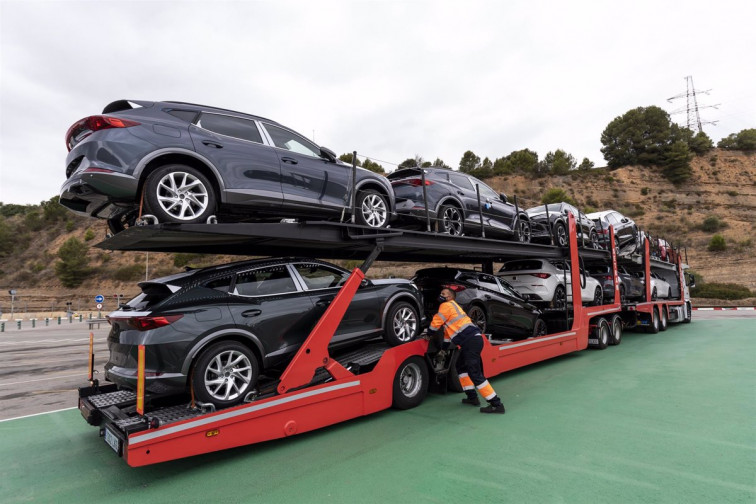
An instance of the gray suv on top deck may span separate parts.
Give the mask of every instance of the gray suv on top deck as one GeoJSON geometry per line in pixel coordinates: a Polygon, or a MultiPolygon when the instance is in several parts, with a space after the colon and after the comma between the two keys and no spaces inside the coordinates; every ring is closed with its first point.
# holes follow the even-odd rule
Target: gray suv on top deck
{"type": "Polygon", "coordinates": [[[134,224],[140,213],[154,215],[160,222],[203,223],[214,215],[226,220],[257,219],[279,219],[283,217],[306,217],[320,219],[350,218],[350,188],[356,184],[355,222],[375,228],[386,227],[395,215],[393,190],[385,177],[357,167],[354,185],[352,166],[341,162],[332,151],[273,121],[260,117],[212,107],[176,102],[159,102],[118,100],[106,106],[101,115],[87,117],[72,125],[65,136],[68,149],[66,179],[61,188],[60,203],[77,213],[105,219],[114,234],[134,224]]]}

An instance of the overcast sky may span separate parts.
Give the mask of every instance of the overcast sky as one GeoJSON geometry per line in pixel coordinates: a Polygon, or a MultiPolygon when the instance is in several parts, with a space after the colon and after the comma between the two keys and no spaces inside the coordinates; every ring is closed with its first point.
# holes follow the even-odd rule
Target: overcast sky
{"type": "MultiPolygon", "coordinates": [[[[389,171],[408,157],[440,158],[455,168],[466,149],[493,160],[525,147],[543,155],[561,148],[580,161],[585,157],[602,167],[600,135],[610,121],[635,107],[657,105],[670,112],[685,106],[685,100],[668,103],[667,98],[686,92],[685,76],[692,75],[698,91],[699,107],[719,104],[719,108],[702,108],[701,119],[719,122],[703,129],[715,142],[732,133],[756,126],[756,67],[754,63],[756,1],[738,1],[437,1],[129,1],[0,1],[0,203],[38,203],[58,194],[65,175],[65,133],[71,124],[117,99],[176,100],[216,106],[269,117],[340,153],[355,151],[381,163],[389,171]]],[[[686,125],[685,113],[671,117],[686,125]]]]}

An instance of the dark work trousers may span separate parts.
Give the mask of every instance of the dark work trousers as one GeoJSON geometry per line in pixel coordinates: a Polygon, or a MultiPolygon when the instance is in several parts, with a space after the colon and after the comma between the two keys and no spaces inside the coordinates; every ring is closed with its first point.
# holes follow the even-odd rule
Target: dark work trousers
{"type": "MultiPolygon", "coordinates": [[[[483,348],[483,342],[482,337],[479,333],[475,336],[463,338],[460,344],[460,354],[456,362],[456,370],[459,375],[467,374],[475,387],[488,402],[495,406],[501,404],[501,401],[492,388],[483,374],[481,358],[480,356],[483,348]]],[[[475,396],[475,390],[464,390],[470,397],[475,396]]],[[[454,340],[459,339],[455,337],[454,340]]]]}

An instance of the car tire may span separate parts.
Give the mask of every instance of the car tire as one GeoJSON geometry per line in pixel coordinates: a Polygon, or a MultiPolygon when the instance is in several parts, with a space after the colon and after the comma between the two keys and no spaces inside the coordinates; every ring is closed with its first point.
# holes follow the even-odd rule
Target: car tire
{"type": "Polygon", "coordinates": [[[545,321],[541,318],[537,318],[534,325],[533,337],[538,337],[546,335],[548,331],[547,325],[545,321]]]}
{"type": "Polygon", "coordinates": [[[531,239],[531,230],[530,221],[526,219],[521,216],[517,222],[515,233],[515,240],[521,243],[530,243],[531,239]]]}
{"type": "Polygon", "coordinates": [[[625,290],[624,285],[621,285],[619,289],[620,293],[620,304],[623,305],[627,304],[627,299],[625,290]]]}
{"type": "Polygon", "coordinates": [[[208,178],[196,168],[177,164],[162,166],[150,174],[146,180],[144,188],[144,201],[147,212],[155,216],[159,222],[167,222],[188,224],[193,223],[205,223],[210,216],[215,214],[217,198],[213,187],[208,178]]]}
{"type": "Polygon", "coordinates": [[[610,345],[619,345],[621,342],[623,330],[623,325],[622,318],[619,314],[615,314],[612,318],[611,325],[611,336],[609,342],[610,345]]]}
{"type": "Polygon", "coordinates": [[[234,341],[224,341],[213,344],[202,351],[194,367],[191,380],[194,394],[198,401],[213,404],[218,408],[224,408],[240,403],[248,393],[255,388],[259,372],[258,360],[250,349],[241,343],[234,341]]]}
{"type": "Polygon", "coordinates": [[[385,327],[384,340],[391,346],[396,346],[411,341],[415,339],[420,329],[420,319],[417,308],[405,301],[400,301],[393,304],[388,311],[385,327]]]}
{"type": "Polygon", "coordinates": [[[593,302],[593,306],[601,306],[603,303],[603,291],[601,287],[600,286],[595,288],[595,290],[593,302]]]}
{"type": "Polygon", "coordinates": [[[648,333],[654,334],[658,333],[660,329],[660,322],[659,315],[658,311],[656,307],[654,307],[652,313],[651,323],[648,329],[648,333]]]}
{"type": "Polygon", "coordinates": [[[659,327],[662,332],[667,330],[669,321],[667,311],[666,309],[663,305],[661,308],[660,325],[660,327],[659,327]]]}
{"type": "Polygon", "coordinates": [[[592,248],[597,250],[601,248],[601,246],[599,242],[598,235],[594,228],[590,232],[590,244],[592,248]]]}
{"type": "Polygon", "coordinates": [[[386,196],[374,189],[368,189],[358,192],[355,204],[356,218],[357,223],[374,228],[382,228],[387,227],[389,220],[389,204],[386,196]]]}
{"type": "Polygon", "coordinates": [[[566,290],[564,286],[560,284],[556,287],[554,292],[554,296],[552,300],[552,304],[553,308],[558,309],[566,309],[567,299],[566,290]]]}
{"type": "Polygon", "coordinates": [[[468,316],[476,326],[480,329],[481,333],[486,334],[487,330],[487,316],[484,308],[479,305],[472,305],[467,311],[468,316]]]}
{"type": "Polygon", "coordinates": [[[651,299],[652,301],[656,301],[658,296],[657,295],[657,291],[656,287],[654,287],[651,294],[651,299]]]}
{"type": "Polygon", "coordinates": [[[409,409],[417,406],[423,401],[427,394],[429,382],[429,375],[426,362],[420,356],[411,356],[398,367],[394,380],[393,387],[393,392],[392,407],[401,410],[409,409]]]}
{"type": "Polygon", "coordinates": [[[602,350],[608,347],[612,332],[609,322],[605,318],[600,317],[597,322],[594,331],[595,331],[594,335],[597,340],[597,344],[594,344],[594,348],[602,350]]]}
{"type": "Polygon", "coordinates": [[[454,205],[445,204],[440,207],[438,214],[438,222],[437,226],[438,232],[454,236],[462,236],[464,233],[464,218],[461,209],[454,205]]]}
{"type": "Polygon", "coordinates": [[[554,230],[554,245],[561,247],[567,247],[569,242],[567,230],[566,226],[562,221],[555,223],[554,230]]]}

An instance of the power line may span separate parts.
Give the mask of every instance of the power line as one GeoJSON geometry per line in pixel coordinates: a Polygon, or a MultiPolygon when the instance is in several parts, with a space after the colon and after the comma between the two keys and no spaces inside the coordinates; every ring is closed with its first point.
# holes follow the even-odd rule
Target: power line
{"type": "Polygon", "coordinates": [[[711,121],[701,120],[699,110],[705,108],[718,108],[719,104],[713,105],[698,106],[697,94],[709,94],[710,90],[699,91],[694,88],[692,76],[685,76],[687,88],[686,93],[682,93],[667,99],[670,103],[674,100],[681,98],[686,98],[686,106],[670,112],[671,115],[684,112],[687,112],[687,128],[693,131],[695,126],[697,126],[698,132],[701,133],[703,124],[708,124],[717,125],[717,120],[711,121]]]}

